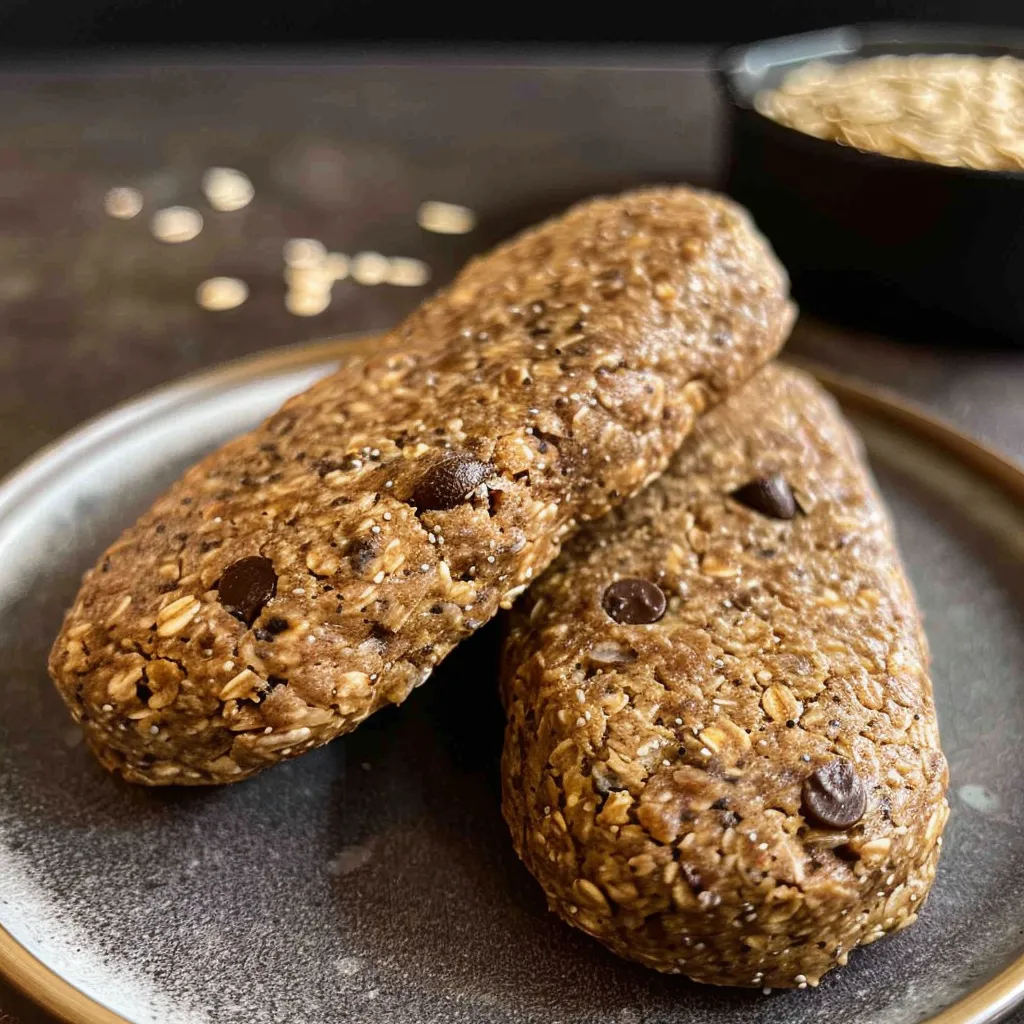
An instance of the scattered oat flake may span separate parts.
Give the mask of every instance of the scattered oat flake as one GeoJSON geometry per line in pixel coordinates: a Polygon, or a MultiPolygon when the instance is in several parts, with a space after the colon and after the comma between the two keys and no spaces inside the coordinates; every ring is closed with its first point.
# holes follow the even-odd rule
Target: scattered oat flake
{"type": "Polygon", "coordinates": [[[364,961],[359,956],[346,956],[338,959],[336,964],[338,972],[344,976],[351,976],[360,972],[364,966],[364,961]]]}
{"type": "Polygon", "coordinates": [[[333,877],[340,877],[351,873],[366,865],[372,859],[373,853],[372,843],[362,844],[356,844],[344,847],[327,862],[327,873],[333,877]]]}
{"type": "Polygon", "coordinates": [[[119,219],[131,219],[138,215],[143,207],[143,196],[139,190],[129,187],[116,187],[109,189],[104,198],[104,209],[109,216],[119,219]]]}
{"type": "Polygon", "coordinates": [[[333,281],[340,281],[349,276],[350,270],[350,260],[346,254],[338,252],[328,252],[323,264],[323,271],[330,276],[333,281]]]}
{"type": "Polygon", "coordinates": [[[315,293],[329,293],[334,281],[334,279],[323,266],[315,268],[285,266],[284,275],[285,280],[289,288],[297,291],[315,293]]]}
{"type": "Polygon", "coordinates": [[[466,234],[474,228],[476,220],[474,212],[465,206],[441,201],[428,201],[421,204],[417,213],[417,224],[426,231],[444,234],[466,234]]]}
{"type": "Polygon", "coordinates": [[[196,301],[203,308],[212,311],[224,311],[236,308],[246,301],[250,292],[246,283],[240,279],[229,277],[215,277],[203,281],[198,287],[196,293],[196,301]]]}
{"type": "Polygon", "coordinates": [[[284,260],[287,266],[302,269],[317,269],[323,266],[327,255],[325,246],[319,240],[308,238],[293,238],[286,242],[283,249],[284,260]]]}
{"type": "Polygon", "coordinates": [[[288,311],[297,316],[315,316],[325,311],[331,303],[330,290],[310,291],[291,289],[286,293],[285,304],[288,311]]]}
{"type": "Polygon", "coordinates": [[[357,283],[369,286],[378,285],[387,280],[390,269],[390,261],[384,256],[377,252],[368,251],[357,253],[352,259],[350,267],[351,276],[357,283]]]}
{"type": "Polygon", "coordinates": [[[389,260],[390,264],[386,280],[388,284],[399,286],[418,287],[425,285],[430,277],[430,267],[422,261],[417,259],[404,257],[394,257],[389,260]]]}
{"type": "Polygon", "coordinates": [[[193,240],[203,228],[203,218],[197,210],[189,207],[176,206],[157,210],[151,221],[151,229],[154,236],[159,241],[170,244],[176,244],[193,240]]]}
{"type": "Polygon", "coordinates": [[[216,210],[223,212],[231,212],[239,210],[248,205],[254,197],[255,191],[250,179],[242,172],[235,169],[224,167],[212,167],[205,172],[202,179],[202,189],[210,205],[216,210]]]}

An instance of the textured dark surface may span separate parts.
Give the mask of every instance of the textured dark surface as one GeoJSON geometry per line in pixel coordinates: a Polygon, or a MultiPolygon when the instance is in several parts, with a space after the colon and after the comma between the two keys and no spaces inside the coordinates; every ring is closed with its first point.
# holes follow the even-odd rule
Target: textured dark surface
{"type": "MultiPolygon", "coordinates": [[[[0,467],[8,469],[76,423],[161,381],[247,353],[334,332],[389,326],[418,302],[425,290],[339,284],[331,311],[308,321],[290,316],[283,307],[280,246],[287,237],[313,235],[346,252],[366,248],[426,258],[440,284],[474,251],[583,195],[658,180],[715,181],[721,110],[699,58],[683,54],[629,67],[447,67],[437,60],[403,68],[345,65],[232,67],[45,70],[4,74],[0,81],[0,467]],[[136,184],[146,192],[147,212],[173,202],[199,203],[198,176],[209,163],[239,166],[256,183],[256,201],[240,214],[210,214],[203,234],[184,246],[162,247],[148,234],[147,219],[113,222],[102,213],[102,196],[111,185],[136,184]],[[481,215],[477,232],[457,238],[425,235],[412,220],[422,198],[466,202],[481,215]],[[253,296],[240,309],[220,314],[205,313],[192,301],[196,283],[215,273],[239,274],[249,281],[253,296]]],[[[387,822],[354,814],[350,805],[412,792],[426,809],[406,822],[438,840],[441,858],[462,845],[466,819],[488,840],[490,853],[460,870],[465,885],[484,894],[511,877],[513,916],[525,914],[542,929],[526,938],[493,909],[483,917],[483,931],[508,938],[503,960],[522,959],[532,987],[561,986],[560,958],[590,948],[545,917],[529,879],[516,867],[498,819],[493,780],[473,774],[472,758],[490,750],[479,732],[433,732],[450,691],[441,684],[412,721],[395,714],[305,763],[359,766],[367,744],[373,765],[403,755],[416,729],[435,747],[436,760],[412,764],[374,787],[345,787],[342,813],[360,850],[361,828],[387,835],[387,822]],[[458,808],[433,775],[450,761],[472,776],[477,796],[458,808]]],[[[1016,354],[917,347],[803,325],[790,348],[899,390],[1018,457],[1024,457],[1024,359],[1016,354]]],[[[933,566],[945,589],[923,598],[942,679],[981,679],[981,669],[1015,653],[987,642],[1017,635],[1023,598],[1013,568],[984,535],[971,533],[941,500],[927,508],[933,532],[910,530],[909,567],[920,587],[918,561],[933,566]],[[931,623],[954,609],[961,646],[931,623]],[[986,598],[960,580],[981,575],[986,598]]],[[[492,972],[496,948],[474,949],[449,875],[434,879],[457,900],[438,916],[428,915],[422,892],[401,894],[425,869],[408,837],[369,870],[394,877],[394,887],[380,890],[385,917],[403,916],[416,925],[398,944],[408,954],[439,931],[446,936],[446,970],[424,953],[419,960],[447,981],[492,972]]],[[[952,838],[1012,880],[1014,864],[990,860],[1021,827],[1001,811],[993,827],[1002,846],[954,796],[958,785],[1011,778],[1013,733],[1022,723],[993,717],[980,690],[975,698],[1002,755],[991,758],[992,736],[979,743],[968,711],[961,726],[944,723],[944,742],[954,764],[952,838]]],[[[280,860],[307,854],[297,841],[279,841],[306,806],[293,794],[264,821],[261,849],[238,848],[242,874],[272,885],[280,860]]],[[[6,659],[43,682],[42,657],[84,558],[65,570],[43,617],[46,635],[3,644],[6,659]]],[[[46,1019],[0,982],[0,1008],[20,1024],[46,1019]]],[[[189,889],[171,884],[164,899],[166,920],[187,917],[189,889]]],[[[642,993],[661,988],[661,980],[602,958],[598,972],[626,970],[642,993]]],[[[265,973],[260,941],[251,940],[239,978],[265,973]]],[[[595,982],[567,971],[569,1011],[595,982]]],[[[172,849],[157,877],[174,884],[180,858],[172,849]]],[[[945,887],[952,913],[966,908],[967,894],[945,887]]],[[[645,1003],[639,996],[620,1020],[643,1020],[645,1003]]],[[[196,858],[223,857],[193,834],[196,858]]],[[[285,772],[301,794],[305,767],[294,764],[285,772]]],[[[257,813],[273,791],[246,798],[257,813]]],[[[256,901],[258,893],[239,885],[236,896],[256,901]]],[[[494,988],[495,998],[517,999],[517,991],[494,988]]],[[[130,791],[114,789],[103,799],[114,802],[130,791]]],[[[340,862],[350,867],[364,855],[356,851],[340,862]]],[[[76,827],[92,828],[83,808],[76,827]]],[[[493,721],[494,753],[501,733],[493,721]]]]}

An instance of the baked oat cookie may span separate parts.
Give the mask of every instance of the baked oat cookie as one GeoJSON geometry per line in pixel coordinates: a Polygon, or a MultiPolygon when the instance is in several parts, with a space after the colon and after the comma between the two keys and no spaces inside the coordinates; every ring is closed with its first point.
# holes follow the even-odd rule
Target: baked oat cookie
{"type": "Polygon", "coordinates": [[[780,348],[793,318],[784,273],[741,209],[722,197],[673,187],[588,202],[472,262],[450,287],[409,316],[375,355],[354,355],[340,371],[291,401],[262,426],[196,465],[106,552],[87,576],[51,653],[51,674],[102,763],[134,782],[198,784],[237,780],[347,732],[381,706],[402,701],[456,643],[510,603],[550,561],[579,522],[599,517],[657,476],[705,407],[731,391],[780,348]]]}
{"type": "Polygon", "coordinates": [[[508,719],[503,765],[504,810],[518,854],[541,883],[553,911],[627,958],[703,982],[760,987],[813,986],[854,948],[913,923],[933,880],[946,816],[947,766],[939,745],[924,635],[880,500],[872,488],[855,439],[832,403],[812,381],[792,370],[771,366],[701,421],[660,482],[576,538],[517,608],[507,643],[503,689],[508,719]]]}

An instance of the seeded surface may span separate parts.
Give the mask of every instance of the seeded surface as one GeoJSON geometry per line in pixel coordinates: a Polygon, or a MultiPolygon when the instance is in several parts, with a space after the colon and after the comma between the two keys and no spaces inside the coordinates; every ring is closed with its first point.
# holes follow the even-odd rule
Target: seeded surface
{"type": "Polygon", "coordinates": [[[933,881],[946,816],[947,767],[939,743],[924,637],[883,509],[861,462],[858,445],[832,403],[813,382],[792,370],[770,365],[732,399],[703,418],[663,478],[627,505],[579,535],[517,608],[505,652],[503,692],[509,719],[503,761],[504,811],[517,851],[544,888],[553,911],[621,954],[654,968],[717,984],[774,987],[812,987],[852,949],[913,923],[933,881]],[[666,596],[663,616],[646,615],[655,586],[666,596]],[[645,599],[621,614],[623,582],[645,599]]]}
{"type": "Polygon", "coordinates": [[[104,554],[85,580],[51,653],[51,674],[102,763],[131,780],[153,784],[230,782],[348,732],[376,709],[405,699],[455,644],[513,601],[552,560],[579,522],[600,517],[658,476],[706,406],[727,394],[779,350],[793,318],[784,273],[741,209],[723,198],[679,187],[592,201],[472,262],[448,289],[421,306],[373,356],[353,356],[340,371],[288,403],[262,426],[196,465],[104,554]]]}

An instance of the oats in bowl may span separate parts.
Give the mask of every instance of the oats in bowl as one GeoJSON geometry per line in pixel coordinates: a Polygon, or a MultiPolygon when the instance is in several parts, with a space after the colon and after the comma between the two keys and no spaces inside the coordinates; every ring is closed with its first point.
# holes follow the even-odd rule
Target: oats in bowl
{"type": "Polygon", "coordinates": [[[759,91],[754,102],[759,113],[806,134],[887,156],[983,170],[1015,171],[1024,169],[1024,61],[1010,56],[987,58],[969,55],[879,56],[838,65],[816,60],[788,73],[778,88],[759,91]]]}

